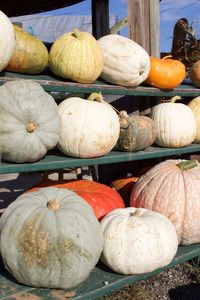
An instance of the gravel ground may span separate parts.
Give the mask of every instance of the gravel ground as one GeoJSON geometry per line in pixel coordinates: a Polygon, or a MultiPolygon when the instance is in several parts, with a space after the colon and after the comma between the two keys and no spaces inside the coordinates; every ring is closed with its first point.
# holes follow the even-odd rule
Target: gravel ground
{"type": "Polygon", "coordinates": [[[166,300],[200,300],[200,267],[194,266],[190,263],[185,263],[176,266],[160,273],[146,280],[141,281],[132,285],[128,286],[98,300],[159,300],[157,299],[166,300]]]}

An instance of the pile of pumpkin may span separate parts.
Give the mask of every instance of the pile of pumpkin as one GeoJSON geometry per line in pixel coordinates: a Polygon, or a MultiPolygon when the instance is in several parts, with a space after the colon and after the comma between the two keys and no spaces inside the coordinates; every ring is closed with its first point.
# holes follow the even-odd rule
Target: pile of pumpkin
{"type": "Polygon", "coordinates": [[[176,255],[179,244],[186,245],[200,242],[200,165],[197,161],[181,160],[167,160],[154,166],[137,180],[132,178],[120,179],[113,182],[111,187],[94,181],[86,180],[53,181],[51,180],[43,181],[25,192],[7,207],[0,220],[0,252],[5,267],[18,282],[30,286],[52,288],[71,288],[83,282],[100,261],[114,272],[130,275],[147,273],[168,265],[176,255]],[[127,186],[128,193],[124,199],[124,190],[127,186]],[[131,182],[135,181],[131,188],[126,185],[131,182]],[[126,200],[128,205],[124,205],[126,200]]]}

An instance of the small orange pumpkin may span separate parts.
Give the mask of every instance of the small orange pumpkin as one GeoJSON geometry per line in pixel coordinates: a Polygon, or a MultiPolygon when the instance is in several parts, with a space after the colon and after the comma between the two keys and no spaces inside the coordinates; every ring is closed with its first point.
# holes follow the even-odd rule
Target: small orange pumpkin
{"type": "Polygon", "coordinates": [[[121,196],[125,203],[125,206],[129,206],[130,197],[132,189],[134,185],[139,179],[139,177],[126,177],[124,178],[120,178],[115,180],[111,183],[111,187],[118,192],[121,196]]]}
{"type": "Polygon", "coordinates": [[[146,83],[154,87],[156,87],[162,89],[173,89],[182,83],[186,76],[186,69],[184,64],[178,60],[170,58],[172,56],[166,56],[162,58],[150,57],[150,71],[148,76],[145,82],[146,83]]]}

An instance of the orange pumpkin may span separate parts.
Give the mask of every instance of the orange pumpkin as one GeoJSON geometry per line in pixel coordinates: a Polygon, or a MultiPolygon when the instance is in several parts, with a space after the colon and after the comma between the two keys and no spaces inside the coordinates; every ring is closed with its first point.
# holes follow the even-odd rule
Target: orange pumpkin
{"type": "Polygon", "coordinates": [[[162,58],[162,59],[154,57],[150,57],[150,71],[148,76],[145,82],[146,83],[154,87],[156,87],[162,89],[173,89],[182,83],[186,76],[186,69],[184,64],[178,60],[169,58],[172,56],[166,56],[162,58]]]}
{"type": "Polygon", "coordinates": [[[132,189],[134,185],[137,181],[140,178],[138,177],[127,177],[123,178],[120,178],[115,180],[111,183],[111,187],[117,191],[121,196],[124,201],[126,206],[129,206],[130,196],[132,189]]]}
{"type": "Polygon", "coordinates": [[[200,60],[196,61],[190,68],[188,74],[191,81],[195,86],[200,87],[200,60]]]}
{"type": "Polygon", "coordinates": [[[26,192],[34,191],[40,188],[45,187],[51,186],[59,188],[69,189],[74,191],[80,196],[88,203],[91,205],[97,218],[97,219],[101,220],[105,215],[111,211],[116,208],[124,208],[125,206],[122,198],[119,193],[110,187],[106,185],[97,182],[84,179],[81,180],[55,181],[49,179],[41,182],[39,184],[35,185],[30,189],[26,192]]]}

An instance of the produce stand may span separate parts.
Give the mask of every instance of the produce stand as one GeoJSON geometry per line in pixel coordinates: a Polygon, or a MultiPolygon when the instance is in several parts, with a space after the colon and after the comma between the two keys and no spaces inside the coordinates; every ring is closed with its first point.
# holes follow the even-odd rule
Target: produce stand
{"type": "MultiPolygon", "coordinates": [[[[68,290],[60,290],[37,288],[28,287],[19,284],[3,269],[0,274],[0,299],[17,299],[18,296],[24,299],[59,299],[64,299],[68,297],[70,299],[96,299],[101,296],[112,292],[128,284],[144,279],[160,272],[177,264],[182,263],[193,258],[200,256],[200,244],[193,244],[188,246],[179,246],[176,256],[168,266],[151,273],[134,276],[126,276],[115,273],[103,265],[99,263],[92,272],[87,280],[75,288],[68,290]]],[[[0,163],[0,174],[19,172],[29,172],[49,170],[56,170],[64,168],[116,163],[128,161],[150,159],[158,157],[167,157],[190,153],[195,153],[200,151],[200,144],[192,144],[182,148],[166,148],[155,146],[150,147],[143,151],[129,153],[116,151],[112,151],[106,155],[102,157],[90,159],[72,158],[65,156],[59,152],[49,153],[42,159],[39,162],[19,164],[3,162],[0,163]]],[[[135,96],[154,96],[158,97],[178,95],[192,97],[200,95],[200,89],[196,88],[186,81],[184,84],[171,91],[163,91],[159,89],[145,86],[141,86],[134,88],[128,88],[120,86],[115,86],[99,81],[92,84],[79,84],[71,82],[62,81],[50,74],[38,75],[33,76],[23,75],[7,72],[0,73],[0,84],[15,79],[23,78],[26,79],[33,79],[41,84],[45,90],[49,92],[76,93],[90,93],[94,91],[100,91],[104,94],[117,95],[131,95],[133,100],[135,96]]]]}

